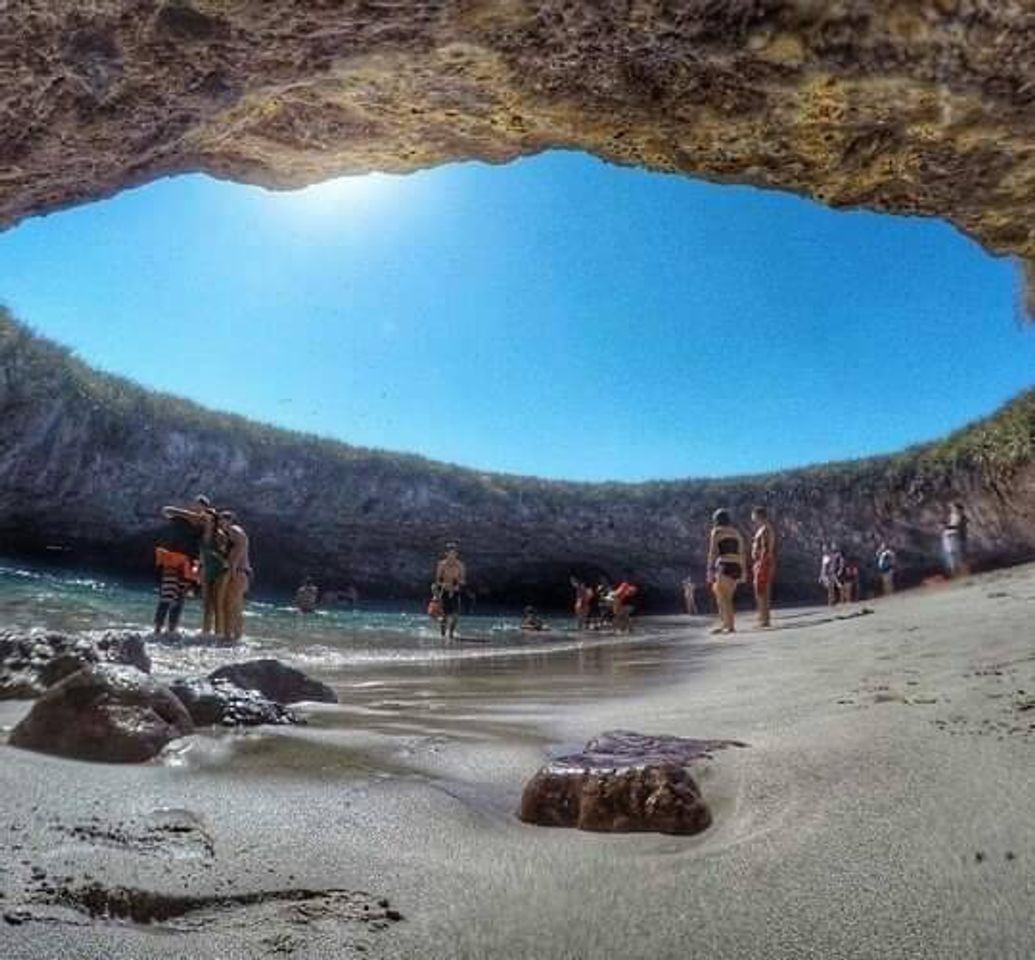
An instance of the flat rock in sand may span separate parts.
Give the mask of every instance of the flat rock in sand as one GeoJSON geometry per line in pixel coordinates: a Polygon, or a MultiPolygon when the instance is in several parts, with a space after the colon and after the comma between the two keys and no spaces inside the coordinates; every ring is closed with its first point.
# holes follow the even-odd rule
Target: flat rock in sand
{"type": "Polygon", "coordinates": [[[712,816],[686,766],[712,756],[714,751],[731,746],[745,746],[737,741],[698,740],[669,736],[652,736],[623,731],[611,731],[589,741],[583,751],[560,757],[540,769],[524,788],[519,815],[523,821],[545,826],[566,826],[590,831],[619,832],[647,831],[671,834],[695,834],[709,827],[712,816]]]}

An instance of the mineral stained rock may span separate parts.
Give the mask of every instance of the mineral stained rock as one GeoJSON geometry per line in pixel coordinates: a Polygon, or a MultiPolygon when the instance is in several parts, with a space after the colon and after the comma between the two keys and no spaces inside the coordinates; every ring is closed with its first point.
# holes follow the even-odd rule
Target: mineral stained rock
{"type": "Polygon", "coordinates": [[[305,721],[286,707],[265,697],[256,690],[244,689],[224,679],[210,680],[206,678],[180,679],[171,682],[168,687],[187,709],[196,727],[218,725],[232,727],[245,726],[299,724],[305,721]]]}
{"type": "Polygon", "coordinates": [[[305,701],[332,703],[337,703],[337,695],[326,685],[310,678],[300,671],[276,660],[267,658],[228,664],[213,671],[207,678],[211,681],[227,681],[243,689],[257,691],[265,697],[281,704],[287,704],[305,701]]]}
{"type": "Polygon", "coordinates": [[[9,632],[0,635],[0,699],[30,699],[40,696],[45,690],[86,666],[101,662],[115,663],[133,666],[145,673],[150,672],[150,662],[142,634],[129,631],[108,631],[99,636],[67,634],[53,631],[30,631],[25,633],[9,632]]]}
{"type": "Polygon", "coordinates": [[[891,4],[862,0],[738,0],[727,2],[496,0],[312,3],[307,0],[116,0],[87,4],[25,0],[6,5],[0,35],[0,225],[172,173],[197,171],[278,188],[295,187],[342,174],[375,170],[404,172],[456,160],[505,161],[549,147],[580,148],[617,163],[795,191],[830,205],[945,217],[993,251],[1035,259],[1035,84],[1035,9],[1023,0],[916,0],[891,4]]]}
{"type": "Polygon", "coordinates": [[[168,742],[193,732],[193,724],[185,707],[168,689],[133,667],[110,665],[92,665],[78,671],[47,690],[12,731],[9,740],[11,746],[82,760],[117,763],[143,762],[156,756],[168,742]]]}
{"type": "Polygon", "coordinates": [[[670,834],[694,834],[704,830],[711,824],[711,815],[686,767],[728,746],[744,746],[734,741],[696,740],[667,736],[652,736],[614,730],[590,741],[582,752],[558,758],[539,770],[524,788],[519,815],[523,821],[539,825],[573,827],[587,831],[612,832],[648,831],[670,834]]]}

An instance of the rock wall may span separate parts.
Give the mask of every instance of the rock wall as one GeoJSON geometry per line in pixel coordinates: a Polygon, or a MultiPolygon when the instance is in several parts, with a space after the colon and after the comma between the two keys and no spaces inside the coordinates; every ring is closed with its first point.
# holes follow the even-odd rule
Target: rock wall
{"type": "Polygon", "coordinates": [[[947,500],[960,496],[970,507],[973,551],[978,565],[995,565],[1035,557],[1035,391],[989,420],[947,440],[894,457],[811,468],[766,477],[639,484],[572,484],[477,473],[413,457],[368,451],[280,431],[142,390],[124,380],[96,373],[0,314],[0,540],[4,552],[41,553],[56,547],[73,563],[107,566],[125,573],[148,573],[160,505],[188,500],[201,491],[238,511],[252,536],[260,587],[292,588],[309,572],[330,589],[355,585],[365,598],[417,598],[425,593],[437,554],[446,538],[459,538],[471,570],[471,583],[485,601],[567,603],[567,576],[632,576],[647,587],[647,602],[657,610],[676,604],[679,583],[689,570],[701,579],[711,511],[725,505],[744,528],[753,503],[767,503],[784,541],[778,599],[815,598],[819,542],[833,538],[868,564],[881,534],[898,548],[907,581],[938,570],[938,533],[947,500]]]}
{"type": "Polygon", "coordinates": [[[395,0],[93,0],[22,0],[3,4],[0,29],[0,225],[172,173],[194,170],[284,189],[355,171],[407,171],[469,157],[499,162],[554,146],[586,150],[615,162],[794,191],[828,204],[945,217],[993,251],[1035,261],[1035,9],[1025,0],[395,0]]]}

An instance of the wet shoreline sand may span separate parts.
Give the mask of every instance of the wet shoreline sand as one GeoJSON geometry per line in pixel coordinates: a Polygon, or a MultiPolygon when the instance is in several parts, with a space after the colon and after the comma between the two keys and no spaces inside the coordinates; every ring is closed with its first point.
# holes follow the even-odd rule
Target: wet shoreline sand
{"type": "MultiPolygon", "coordinates": [[[[840,620],[821,610],[778,613],[775,629],[715,639],[703,634],[703,621],[647,638],[556,654],[429,667],[365,668],[338,675],[342,706],[313,708],[306,728],[191,737],[162,762],[139,767],[90,766],[3,748],[0,912],[15,919],[0,924],[6,957],[486,957],[1028,957],[1035,953],[1035,920],[1031,913],[1035,764],[1035,648],[1030,627],[1035,569],[1017,569],[870,604],[873,614],[840,620]],[[591,834],[525,826],[513,816],[523,784],[551,752],[612,728],[748,741],[750,748],[722,754],[698,775],[716,823],[697,838],[591,834]],[[184,912],[150,925],[90,918],[78,893],[89,883],[146,892],[184,912]]],[[[9,726],[24,706],[2,704],[0,725],[9,726]]]]}

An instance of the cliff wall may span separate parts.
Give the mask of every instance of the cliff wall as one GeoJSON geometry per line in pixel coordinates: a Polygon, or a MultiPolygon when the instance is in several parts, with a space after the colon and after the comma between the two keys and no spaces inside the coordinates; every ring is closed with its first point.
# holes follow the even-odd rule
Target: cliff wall
{"type": "Polygon", "coordinates": [[[642,583],[655,610],[675,604],[680,580],[689,571],[701,577],[711,511],[725,505],[745,530],[752,504],[767,503],[783,540],[779,595],[783,600],[815,598],[819,543],[832,538],[869,564],[879,536],[885,536],[898,548],[905,580],[915,580],[939,568],[938,533],[946,502],[959,496],[969,505],[974,560],[989,567],[1035,557],[1035,390],[988,419],[941,441],[894,456],[747,478],[631,484],[577,484],[486,474],[403,455],[359,449],[207,411],[187,401],[149,392],[122,379],[98,373],[0,313],[0,544],[6,554],[59,553],[71,563],[102,566],[129,574],[150,572],[151,544],[162,504],[189,500],[199,491],[238,511],[254,542],[254,561],[262,588],[290,588],[310,572],[328,589],[355,585],[365,598],[417,597],[425,593],[436,555],[447,538],[460,539],[478,595],[488,601],[565,603],[568,574],[632,576],[642,583]]]}

